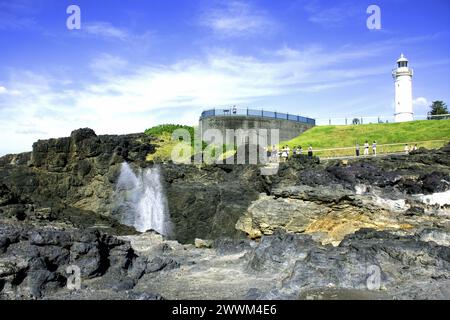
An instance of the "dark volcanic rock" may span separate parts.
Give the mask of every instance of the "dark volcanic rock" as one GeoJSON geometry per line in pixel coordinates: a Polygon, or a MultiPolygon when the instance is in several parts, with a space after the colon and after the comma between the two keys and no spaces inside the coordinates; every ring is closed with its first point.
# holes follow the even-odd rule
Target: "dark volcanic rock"
{"type": "Polygon", "coordinates": [[[38,229],[27,227],[15,227],[6,223],[0,227],[0,279],[3,284],[3,289],[0,293],[8,297],[13,297],[17,295],[40,297],[47,292],[64,287],[67,281],[66,267],[71,266],[76,266],[80,269],[82,279],[96,278],[107,274],[116,283],[130,283],[130,278],[133,283],[143,274],[145,267],[137,258],[129,244],[114,237],[105,235],[98,232],[89,232],[77,230],[60,230],[49,228],[38,229]]]}
{"type": "Polygon", "coordinates": [[[422,188],[425,194],[426,193],[430,193],[443,192],[449,189],[450,187],[450,175],[443,172],[432,172],[432,173],[421,176],[420,179],[422,183],[422,188]]]}
{"type": "Polygon", "coordinates": [[[171,258],[167,257],[166,258],[156,257],[148,263],[146,270],[146,272],[147,272],[151,273],[163,270],[169,270],[177,268],[180,266],[179,262],[171,258]]]}
{"type": "Polygon", "coordinates": [[[198,168],[194,166],[184,166],[167,164],[162,168],[166,184],[166,191],[171,219],[175,230],[175,238],[181,242],[193,242],[195,238],[206,239],[215,239],[223,236],[228,237],[236,237],[243,236],[235,228],[236,222],[254,200],[258,198],[260,192],[264,192],[263,180],[257,167],[240,165],[233,166],[219,165],[198,168]]]}
{"type": "Polygon", "coordinates": [[[153,138],[140,134],[120,136],[97,136],[90,128],[73,131],[70,137],[35,142],[32,153],[0,157],[0,294],[2,298],[45,297],[56,290],[64,291],[68,275],[65,268],[74,264],[80,268],[84,288],[115,293],[138,299],[160,299],[158,294],[129,293],[145,281],[162,278],[171,272],[182,274],[192,266],[192,270],[205,271],[200,252],[219,255],[220,259],[209,265],[214,271],[215,263],[225,263],[224,255],[239,256],[240,261],[247,262],[245,272],[269,277],[279,274],[283,279],[276,290],[268,292],[251,283],[242,294],[248,298],[297,298],[322,289],[367,291],[369,277],[378,270],[381,290],[386,290],[389,297],[423,298],[434,297],[446,298],[449,286],[448,205],[427,205],[417,194],[430,194],[450,190],[450,145],[437,151],[419,150],[408,155],[350,160],[345,164],[339,161],[321,162],[318,158],[296,157],[280,165],[277,175],[262,176],[258,165],[176,165],[171,163],[160,165],[175,238],[184,243],[193,242],[195,238],[215,241],[213,248],[200,250],[186,246],[177,251],[173,242],[163,241],[149,256],[138,256],[130,244],[111,235],[132,234],[134,229],[119,224],[113,217],[115,187],[122,163],[129,162],[134,167],[147,167],[146,156],[155,151],[153,138]],[[244,239],[247,229],[258,237],[276,232],[270,236],[263,236],[260,243],[244,239]],[[393,233],[360,229],[364,227],[398,230],[393,233]],[[327,238],[320,234],[325,230],[335,234],[336,238],[327,238]],[[291,228],[300,234],[280,232],[291,228]],[[339,246],[320,245],[322,240],[339,246]]]}
{"type": "MultiPolygon", "coordinates": [[[[281,289],[266,293],[265,298],[298,298],[302,293],[312,290],[326,288],[368,290],[372,289],[368,283],[376,271],[378,278],[379,286],[376,290],[383,288],[390,297],[415,299],[432,298],[425,295],[437,288],[444,288],[449,284],[450,264],[450,248],[430,242],[419,241],[418,236],[404,236],[382,231],[366,230],[347,236],[338,247],[328,246],[322,246],[313,242],[309,236],[280,233],[262,239],[261,244],[248,255],[249,263],[249,268],[258,272],[278,272],[284,269],[287,275],[283,281],[281,289]],[[423,287],[417,291],[410,289],[419,285],[423,287]],[[445,281],[437,282],[437,278],[445,281]]],[[[450,298],[444,292],[434,298],[450,298]]]]}
{"type": "Polygon", "coordinates": [[[41,140],[33,144],[33,150],[30,154],[10,155],[0,158],[0,216],[29,221],[39,220],[44,221],[62,221],[76,227],[90,227],[98,225],[115,229],[120,228],[127,233],[133,232],[131,228],[123,228],[116,224],[114,219],[108,218],[114,205],[113,200],[114,185],[119,174],[120,166],[124,161],[133,162],[139,166],[144,165],[146,156],[155,151],[152,137],[142,134],[134,134],[119,136],[108,135],[98,136],[90,129],[80,129],[72,132],[70,137],[55,139],[41,140]]]}
{"type": "Polygon", "coordinates": [[[243,252],[252,248],[253,242],[247,239],[239,239],[223,238],[219,238],[214,241],[214,245],[213,246],[216,250],[217,253],[221,255],[232,254],[243,252]]]}

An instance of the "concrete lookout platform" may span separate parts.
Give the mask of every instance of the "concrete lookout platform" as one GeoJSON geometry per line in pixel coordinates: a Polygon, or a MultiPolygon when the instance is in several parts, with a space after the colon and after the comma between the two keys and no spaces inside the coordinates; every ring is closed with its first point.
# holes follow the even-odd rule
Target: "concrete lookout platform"
{"type": "Polygon", "coordinates": [[[230,130],[268,129],[269,141],[271,141],[270,132],[271,129],[279,129],[279,142],[290,140],[298,136],[305,131],[315,126],[315,120],[301,116],[262,110],[246,109],[213,109],[202,112],[199,123],[202,136],[208,129],[216,129],[222,132],[224,138],[226,135],[226,130],[230,130]]]}

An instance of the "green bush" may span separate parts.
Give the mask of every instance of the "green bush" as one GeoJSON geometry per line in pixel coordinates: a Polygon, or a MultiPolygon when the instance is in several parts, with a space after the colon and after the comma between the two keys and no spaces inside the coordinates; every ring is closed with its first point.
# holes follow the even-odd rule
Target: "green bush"
{"type": "Polygon", "coordinates": [[[168,124],[164,124],[156,126],[155,126],[145,130],[145,134],[153,136],[160,136],[164,134],[168,134],[171,135],[175,130],[180,129],[184,129],[188,130],[192,140],[194,139],[194,127],[182,125],[168,124]]]}

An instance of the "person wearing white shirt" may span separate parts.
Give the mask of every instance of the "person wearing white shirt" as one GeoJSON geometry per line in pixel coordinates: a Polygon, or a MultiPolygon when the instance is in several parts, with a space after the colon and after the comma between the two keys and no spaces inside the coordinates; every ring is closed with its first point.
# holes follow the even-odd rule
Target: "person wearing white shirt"
{"type": "Polygon", "coordinates": [[[366,141],[364,144],[364,153],[365,157],[367,155],[369,155],[369,144],[367,140],[366,141]]]}

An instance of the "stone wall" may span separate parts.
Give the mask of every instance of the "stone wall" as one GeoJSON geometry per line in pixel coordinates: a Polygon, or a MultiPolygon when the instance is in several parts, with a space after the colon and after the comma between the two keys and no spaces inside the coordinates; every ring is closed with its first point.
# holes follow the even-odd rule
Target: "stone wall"
{"type": "Polygon", "coordinates": [[[214,116],[200,119],[200,129],[202,136],[209,129],[217,129],[221,131],[225,140],[227,128],[235,130],[242,129],[246,130],[251,129],[268,129],[268,143],[271,144],[270,129],[279,129],[279,142],[293,139],[314,126],[314,125],[306,123],[297,122],[289,120],[249,116],[214,116]]]}

